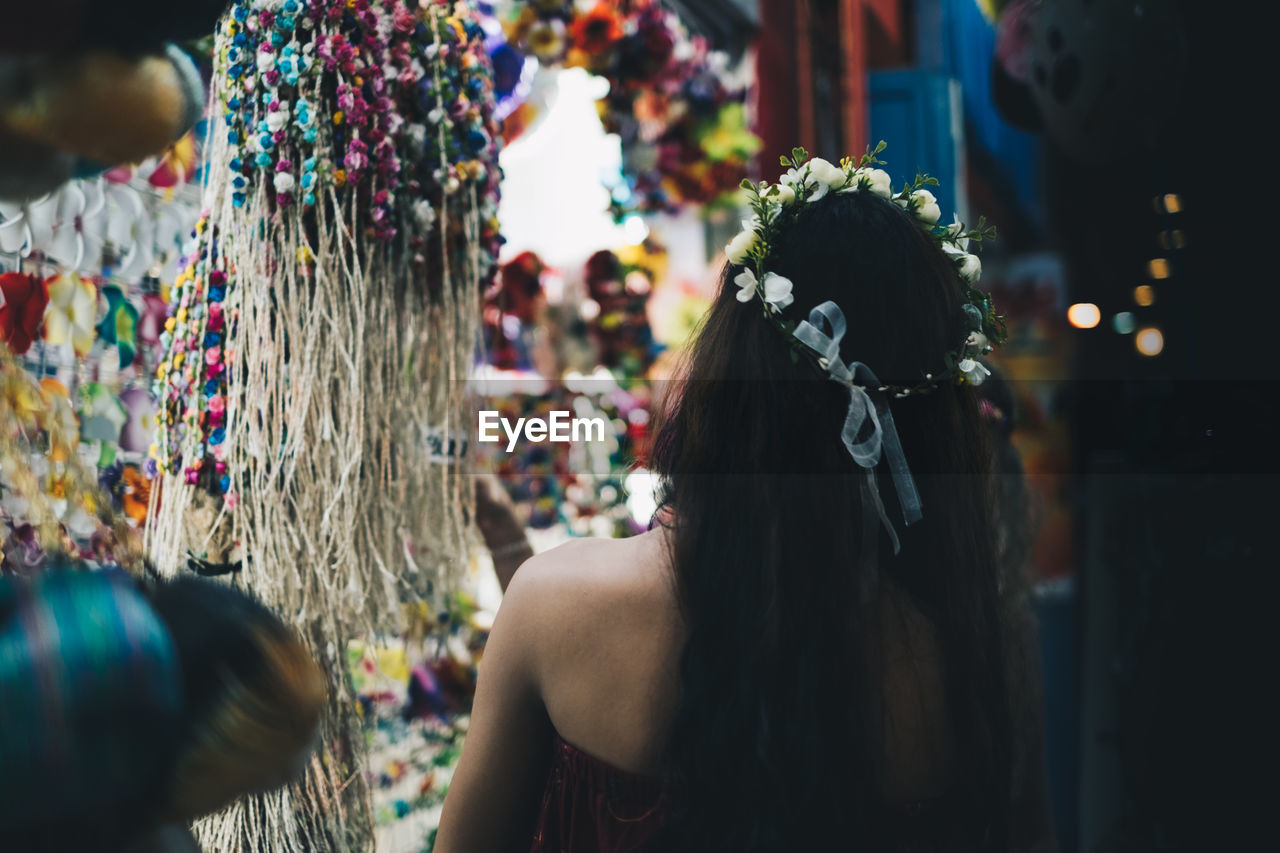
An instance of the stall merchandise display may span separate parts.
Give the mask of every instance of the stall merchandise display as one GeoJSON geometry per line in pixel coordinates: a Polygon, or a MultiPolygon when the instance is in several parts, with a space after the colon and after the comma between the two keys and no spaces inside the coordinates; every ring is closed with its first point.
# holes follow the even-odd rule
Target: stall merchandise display
{"type": "MultiPolygon", "coordinates": [[[[536,58],[545,67],[581,67],[609,81],[609,93],[597,104],[606,130],[620,136],[623,158],[621,182],[612,187],[613,213],[619,220],[630,214],[668,212],[715,203],[736,205],[738,187],[761,143],[748,127],[745,103],[750,82],[740,69],[731,68],[727,55],[710,49],[703,38],[690,35],[677,16],[656,0],[601,0],[592,4],[569,1],[507,0],[494,4],[507,34],[507,45],[494,48],[495,59],[512,65],[505,97],[516,100],[525,88],[512,52],[536,58]]],[[[533,122],[513,105],[508,122],[520,128],[533,122]]]]}
{"type": "Polygon", "coordinates": [[[124,518],[116,512],[94,466],[81,458],[82,427],[68,401],[50,381],[38,382],[4,346],[0,347],[0,456],[0,572],[26,575],[52,565],[73,562],[95,567],[118,566],[136,573],[142,570],[143,563],[140,537],[124,518]]]}
{"type": "MultiPolygon", "coordinates": [[[[198,192],[188,181],[197,177],[198,133],[192,133],[161,154],[132,165],[117,167],[96,178],[72,180],[45,196],[20,202],[0,203],[0,336],[13,355],[8,368],[23,371],[54,412],[65,418],[75,440],[64,452],[77,458],[124,522],[137,529],[145,525],[155,471],[147,456],[155,431],[155,409],[149,392],[150,378],[162,353],[160,339],[167,316],[166,298],[184,245],[198,213],[198,192]]],[[[28,464],[56,497],[66,461],[55,446],[36,442],[28,464]]],[[[30,499],[5,491],[0,507],[7,536],[28,528],[30,499]]],[[[96,564],[97,554],[82,520],[62,524],[78,545],[73,557],[96,564]]],[[[59,502],[62,513],[72,512],[66,502],[59,502]]]]}
{"type": "Polygon", "coordinates": [[[369,755],[368,765],[377,848],[388,853],[411,853],[429,848],[468,725],[478,665],[493,615],[480,609],[471,594],[457,590],[438,613],[422,605],[409,609],[408,629],[402,636],[381,638],[373,643],[357,642],[348,647],[348,665],[353,687],[358,697],[369,755]]]}

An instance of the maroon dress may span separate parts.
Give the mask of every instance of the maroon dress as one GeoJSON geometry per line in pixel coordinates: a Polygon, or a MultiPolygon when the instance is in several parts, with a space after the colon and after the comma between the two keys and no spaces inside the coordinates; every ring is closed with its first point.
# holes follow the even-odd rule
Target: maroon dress
{"type": "Polygon", "coordinates": [[[665,802],[661,780],[650,777],[622,771],[570,745],[557,735],[554,739],[552,761],[530,853],[639,853],[661,827],[665,818],[665,802]]]}
{"type": "MultiPolygon", "coordinates": [[[[666,819],[666,804],[661,780],[620,770],[570,745],[557,735],[553,743],[553,757],[530,853],[657,853],[650,843],[666,819]]],[[[975,849],[975,845],[964,840],[962,815],[950,797],[918,802],[886,804],[878,825],[860,839],[856,849],[880,853],[958,853],[975,849]]]]}

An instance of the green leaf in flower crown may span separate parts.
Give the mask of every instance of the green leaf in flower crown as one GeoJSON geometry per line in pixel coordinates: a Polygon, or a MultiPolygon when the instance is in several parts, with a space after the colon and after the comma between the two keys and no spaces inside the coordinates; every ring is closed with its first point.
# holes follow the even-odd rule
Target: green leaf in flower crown
{"type": "Polygon", "coordinates": [[[988,321],[984,323],[984,332],[993,346],[1000,346],[1006,343],[1008,339],[1008,332],[1005,317],[1002,315],[992,313],[989,317],[988,321]]]}
{"type": "Polygon", "coordinates": [[[809,158],[809,154],[805,148],[797,146],[792,151],[792,157],[797,167],[809,158]]]}
{"type": "Polygon", "coordinates": [[[745,190],[750,191],[755,189],[753,183],[748,179],[744,177],[740,183],[740,187],[745,190]]]}
{"type": "Polygon", "coordinates": [[[779,159],[780,159],[780,165],[786,167],[792,166],[791,160],[785,155],[781,155],[779,159]]]}

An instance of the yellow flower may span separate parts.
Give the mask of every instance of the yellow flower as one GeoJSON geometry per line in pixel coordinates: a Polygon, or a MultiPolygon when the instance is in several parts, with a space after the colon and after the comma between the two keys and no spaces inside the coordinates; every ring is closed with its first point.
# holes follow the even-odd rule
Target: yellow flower
{"type": "Polygon", "coordinates": [[[52,278],[48,284],[49,301],[44,318],[44,339],[54,345],[70,343],[77,355],[86,356],[93,346],[97,306],[97,291],[93,284],[74,273],[65,273],[52,278]]]}

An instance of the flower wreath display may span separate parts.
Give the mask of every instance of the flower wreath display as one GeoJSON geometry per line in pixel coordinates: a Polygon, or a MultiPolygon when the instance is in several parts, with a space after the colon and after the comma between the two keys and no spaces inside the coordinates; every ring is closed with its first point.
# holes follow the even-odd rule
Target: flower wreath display
{"type": "Polygon", "coordinates": [[[468,564],[472,494],[465,441],[440,441],[465,432],[465,382],[476,340],[480,294],[494,268],[497,251],[498,138],[492,73],[481,24],[468,3],[445,0],[235,0],[224,14],[214,36],[207,173],[200,216],[172,291],[154,385],[160,424],[152,455],[161,478],[147,528],[147,551],[159,571],[227,575],[292,622],[329,675],[331,698],[321,756],[297,785],[254,797],[197,825],[197,838],[211,850],[244,844],[266,853],[294,853],[306,849],[367,849],[373,830],[357,714],[342,651],[350,640],[400,628],[404,601],[425,601],[437,609],[468,564]]]}
{"type": "Polygon", "coordinates": [[[567,0],[510,0],[496,4],[511,46],[550,67],[581,67],[608,80],[611,89],[598,104],[605,129],[620,136],[623,157],[622,184],[612,188],[613,212],[618,220],[629,213],[674,212],[692,205],[704,205],[734,196],[761,141],[748,129],[745,110],[746,83],[731,71],[727,55],[710,49],[703,38],[691,36],[677,16],[655,0],[603,0],[587,5],[567,0]]]}

